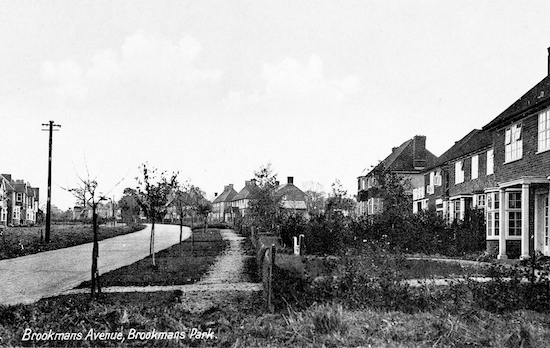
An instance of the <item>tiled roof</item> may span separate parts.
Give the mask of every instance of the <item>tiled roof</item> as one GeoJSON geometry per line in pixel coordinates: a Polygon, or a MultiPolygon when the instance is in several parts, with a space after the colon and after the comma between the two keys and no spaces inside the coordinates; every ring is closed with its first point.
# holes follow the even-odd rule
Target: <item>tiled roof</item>
{"type": "MultiPolygon", "coordinates": [[[[387,171],[403,172],[408,171],[414,171],[418,170],[414,167],[413,156],[413,151],[414,139],[409,139],[396,148],[394,148],[391,154],[378,164],[375,168],[368,172],[369,173],[376,169],[380,169],[382,168],[387,171]]],[[[433,155],[429,150],[425,149],[426,167],[434,166],[438,156],[433,155]]]]}
{"type": "Polygon", "coordinates": [[[232,201],[232,200],[237,193],[233,188],[231,185],[225,187],[223,192],[218,196],[214,199],[213,204],[232,201]]]}
{"type": "Polygon", "coordinates": [[[543,109],[550,105],[550,76],[547,76],[532,88],[493,120],[483,127],[483,130],[491,129],[511,123],[524,117],[542,110],[543,109]]]}
{"type": "Polygon", "coordinates": [[[253,197],[253,192],[254,184],[250,183],[251,182],[246,182],[244,188],[239,191],[237,195],[234,196],[232,200],[234,201],[246,199],[252,199],[253,197]]]}
{"type": "Polygon", "coordinates": [[[444,153],[438,159],[433,167],[440,166],[451,160],[464,156],[471,153],[489,146],[492,144],[492,139],[491,132],[477,129],[474,129],[469,133],[457,142],[450,148],[444,153]]]}
{"type": "Polygon", "coordinates": [[[277,189],[277,195],[281,196],[285,196],[287,201],[305,201],[305,193],[296,186],[294,184],[288,183],[281,186],[277,189]]]}

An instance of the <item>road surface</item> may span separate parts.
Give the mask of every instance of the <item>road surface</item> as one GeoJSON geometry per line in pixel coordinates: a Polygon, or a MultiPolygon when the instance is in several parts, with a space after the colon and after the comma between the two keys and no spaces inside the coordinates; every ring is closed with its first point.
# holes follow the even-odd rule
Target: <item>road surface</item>
{"type": "MultiPolygon", "coordinates": [[[[91,279],[91,268],[92,242],[82,245],[15,258],[0,261],[0,304],[32,303],[42,298],[58,295],[78,285],[82,282],[91,279]]],[[[99,260],[98,265],[100,274],[131,264],[149,255],[149,243],[151,226],[147,225],[145,229],[137,232],[108,239],[99,242],[99,260]]],[[[163,250],[179,242],[179,226],[155,224],[155,251],[163,250]]],[[[191,230],[184,226],[183,239],[190,238],[191,230]]]]}

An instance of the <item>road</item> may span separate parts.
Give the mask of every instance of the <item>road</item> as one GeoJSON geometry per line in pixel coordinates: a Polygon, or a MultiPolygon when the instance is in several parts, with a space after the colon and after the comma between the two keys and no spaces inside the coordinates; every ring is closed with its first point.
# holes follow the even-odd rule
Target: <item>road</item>
{"type": "MultiPolygon", "coordinates": [[[[91,266],[92,242],[82,245],[56,250],[0,261],[0,304],[32,303],[42,298],[58,295],[78,285],[82,282],[91,279],[91,266]]],[[[149,242],[151,226],[147,225],[145,229],[137,232],[100,241],[99,246],[99,261],[98,265],[100,274],[131,264],[149,255],[149,242]]],[[[155,224],[155,251],[163,250],[179,242],[179,226],[155,224]]],[[[184,226],[183,239],[190,238],[191,230],[184,226]]]]}

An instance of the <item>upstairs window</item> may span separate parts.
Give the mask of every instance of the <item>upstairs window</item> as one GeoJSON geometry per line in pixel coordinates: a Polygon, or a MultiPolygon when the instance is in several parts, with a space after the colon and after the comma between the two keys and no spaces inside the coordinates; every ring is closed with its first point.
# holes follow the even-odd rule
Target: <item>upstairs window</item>
{"type": "Polygon", "coordinates": [[[455,184],[461,183],[464,182],[464,178],[463,161],[459,161],[455,163],[455,184]]]}
{"type": "Polygon", "coordinates": [[[495,174],[494,173],[494,154],[493,149],[487,151],[487,175],[495,174]]]}
{"type": "Polygon", "coordinates": [[[547,109],[539,114],[539,152],[543,151],[550,150],[550,109],[547,109]]]}
{"type": "Polygon", "coordinates": [[[521,123],[519,123],[505,129],[505,162],[513,161],[522,158],[522,128],[521,123]]]}
{"type": "Polygon", "coordinates": [[[18,202],[22,202],[23,194],[21,193],[17,193],[16,200],[18,202]]]}
{"type": "Polygon", "coordinates": [[[471,180],[476,179],[478,178],[479,166],[479,159],[478,155],[476,155],[472,157],[471,164],[471,180]]]}

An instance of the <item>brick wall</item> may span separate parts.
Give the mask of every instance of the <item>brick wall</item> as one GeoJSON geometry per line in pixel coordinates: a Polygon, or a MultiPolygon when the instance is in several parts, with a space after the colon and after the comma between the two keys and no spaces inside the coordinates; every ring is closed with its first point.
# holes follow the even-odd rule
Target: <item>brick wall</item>
{"type": "Polygon", "coordinates": [[[521,159],[505,164],[505,129],[499,129],[493,133],[493,142],[495,149],[494,155],[496,180],[502,183],[528,176],[531,177],[542,177],[546,178],[550,173],[550,151],[548,151],[537,154],[538,148],[538,115],[533,115],[522,120],[522,131],[523,155],[521,159]]]}
{"type": "Polygon", "coordinates": [[[494,187],[495,185],[495,175],[486,175],[487,161],[487,150],[482,151],[461,159],[464,163],[463,167],[464,171],[464,182],[455,185],[455,163],[458,161],[451,162],[449,166],[449,195],[450,197],[462,194],[468,194],[474,192],[482,192],[485,188],[494,187]],[[478,179],[471,179],[472,175],[471,171],[472,163],[472,156],[477,154],[479,158],[478,163],[478,179]]]}

